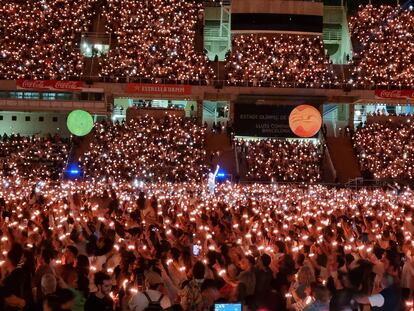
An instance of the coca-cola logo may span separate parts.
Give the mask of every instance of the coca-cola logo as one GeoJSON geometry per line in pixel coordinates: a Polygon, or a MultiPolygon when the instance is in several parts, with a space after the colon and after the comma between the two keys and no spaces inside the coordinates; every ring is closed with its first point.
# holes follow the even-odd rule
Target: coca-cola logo
{"type": "Polygon", "coordinates": [[[76,89],[80,88],[80,86],[78,82],[74,81],[57,81],[54,86],[57,89],[76,89]]]}
{"type": "Polygon", "coordinates": [[[43,88],[47,88],[46,84],[45,86],[45,81],[35,80],[25,80],[21,83],[23,88],[32,88],[36,89],[43,88]]]}
{"type": "Polygon", "coordinates": [[[61,90],[78,90],[82,89],[83,85],[83,82],[77,81],[66,81],[46,80],[18,80],[17,83],[18,87],[25,89],[38,89],[61,90]]]}
{"type": "Polygon", "coordinates": [[[382,90],[380,93],[380,97],[391,98],[397,98],[401,97],[401,91],[397,90],[390,91],[386,90],[382,90]]]}
{"type": "Polygon", "coordinates": [[[414,91],[406,90],[405,91],[399,90],[380,90],[382,91],[378,91],[376,95],[379,97],[384,98],[414,98],[414,91]]]}

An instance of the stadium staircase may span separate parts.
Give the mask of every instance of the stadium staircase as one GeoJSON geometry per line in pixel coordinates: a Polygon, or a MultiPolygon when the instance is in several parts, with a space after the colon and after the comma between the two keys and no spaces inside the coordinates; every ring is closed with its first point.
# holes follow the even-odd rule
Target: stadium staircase
{"type": "Polygon", "coordinates": [[[344,81],[349,81],[351,79],[352,75],[352,67],[349,65],[343,65],[342,68],[343,73],[344,81]]]}
{"type": "Polygon", "coordinates": [[[327,137],[327,144],[332,162],[335,169],[338,182],[342,183],[346,183],[353,179],[362,177],[357,158],[355,155],[350,137],[340,136],[342,137],[327,137]]]}
{"type": "Polygon", "coordinates": [[[321,168],[321,177],[323,182],[328,183],[335,183],[337,175],[337,173],[334,166],[332,162],[332,159],[330,155],[329,150],[328,148],[323,148],[323,158],[321,168]]]}
{"type": "Polygon", "coordinates": [[[219,152],[219,156],[214,158],[212,164],[214,167],[218,164],[226,174],[230,174],[234,180],[237,175],[237,171],[235,153],[230,140],[229,136],[225,133],[215,134],[217,133],[208,133],[206,137],[206,151],[209,160],[211,153],[219,152]]]}
{"type": "Polygon", "coordinates": [[[194,48],[196,53],[204,53],[204,21],[202,21],[198,20],[196,24],[196,32],[195,37],[194,48]]]}
{"type": "Polygon", "coordinates": [[[70,147],[67,159],[67,163],[66,167],[69,163],[73,163],[76,162],[78,158],[77,154],[79,149],[79,138],[75,136],[73,136],[71,140],[70,147]]]}
{"type": "Polygon", "coordinates": [[[81,137],[75,137],[74,135],[71,141],[71,147],[68,155],[67,164],[75,163],[79,163],[79,161],[83,156],[83,155],[89,151],[91,146],[94,142],[94,138],[95,134],[93,129],[88,135],[81,137]]]}
{"type": "Polygon", "coordinates": [[[342,81],[349,81],[349,80],[351,77],[351,66],[346,64],[342,65],[332,65],[332,69],[334,72],[335,76],[339,78],[342,81]]]}
{"type": "Polygon", "coordinates": [[[223,61],[219,61],[217,62],[211,62],[210,65],[213,69],[216,77],[216,80],[220,81],[224,81],[226,78],[226,71],[225,64],[227,64],[223,61]]]}
{"type": "MultiPolygon", "coordinates": [[[[103,34],[107,32],[105,26],[107,22],[106,18],[102,15],[102,6],[100,5],[95,6],[95,10],[97,13],[93,18],[92,24],[90,29],[91,33],[98,34],[103,34]]],[[[85,63],[84,65],[83,76],[88,77],[92,80],[97,79],[99,75],[99,57],[87,57],[83,59],[85,63]]]]}
{"type": "Polygon", "coordinates": [[[245,160],[240,160],[240,156],[238,156],[237,160],[239,161],[238,166],[239,166],[239,170],[240,180],[242,182],[248,182],[249,180],[248,176],[247,178],[248,171],[247,164],[245,160]]]}
{"type": "Polygon", "coordinates": [[[88,77],[98,77],[99,75],[99,61],[97,57],[92,57],[94,58],[84,58],[84,63],[85,63],[83,72],[83,76],[88,77]]]}
{"type": "Polygon", "coordinates": [[[209,119],[214,120],[214,119],[216,115],[216,103],[212,102],[204,102],[203,105],[203,119],[209,119]]]}
{"type": "Polygon", "coordinates": [[[65,171],[63,175],[63,178],[67,178],[69,176],[66,172],[70,169],[72,165],[80,166],[79,161],[83,155],[83,154],[89,150],[90,144],[92,142],[93,134],[91,133],[83,137],[81,137],[73,136],[70,143],[70,147],[67,159],[66,158],[65,171]]]}

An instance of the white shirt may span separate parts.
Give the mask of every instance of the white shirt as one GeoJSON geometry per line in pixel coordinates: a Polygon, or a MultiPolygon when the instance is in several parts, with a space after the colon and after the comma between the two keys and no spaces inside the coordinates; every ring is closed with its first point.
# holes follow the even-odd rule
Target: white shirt
{"type": "Polygon", "coordinates": [[[213,187],[211,188],[215,187],[215,180],[216,176],[212,173],[211,172],[208,176],[208,187],[213,187]]]}
{"type": "MultiPolygon", "coordinates": [[[[146,296],[142,293],[137,293],[136,295],[132,296],[131,300],[129,302],[129,307],[131,311],[142,311],[149,306],[149,302],[146,296]]],[[[148,289],[150,290],[146,290],[146,292],[150,299],[154,302],[159,301],[157,300],[161,297],[161,293],[159,291],[148,289]]],[[[161,307],[164,309],[171,307],[171,303],[168,297],[165,294],[160,303],[161,307]]]]}
{"type": "Polygon", "coordinates": [[[368,299],[372,307],[381,307],[383,306],[385,301],[384,297],[380,294],[374,294],[376,295],[369,296],[368,299]]]}

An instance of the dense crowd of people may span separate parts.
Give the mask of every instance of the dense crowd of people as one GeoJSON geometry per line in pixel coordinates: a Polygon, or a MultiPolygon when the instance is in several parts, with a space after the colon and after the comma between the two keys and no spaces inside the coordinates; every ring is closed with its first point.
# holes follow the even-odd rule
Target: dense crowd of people
{"type": "Polygon", "coordinates": [[[151,183],[138,188],[131,182],[110,183],[99,181],[44,183],[39,187],[39,180],[18,182],[12,177],[0,185],[0,228],[1,310],[43,310],[74,310],[145,310],[151,303],[151,311],[169,307],[173,310],[211,310],[214,303],[238,302],[243,304],[243,310],[356,310],[358,303],[376,306],[385,310],[402,310],[403,297],[408,307],[411,303],[414,272],[412,232],[414,194],[409,188],[397,193],[379,189],[373,190],[330,189],[320,186],[237,185],[226,183],[219,185],[213,195],[206,192],[204,184],[184,183],[151,183]]]}
{"type": "MultiPolygon", "coordinates": [[[[202,1],[157,0],[153,1],[112,0],[104,1],[66,0],[14,1],[0,0],[0,79],[28,78],[37,79],[74,79],[82,76],[84,69],[84,59],[80,52],[80,37],[82,32],[90,31],[95,17],[102,16],[106,31],[113,39],[108,54],[101,54],[99,60],[99,76],[116,81],[138,79],[145,82],[175,81],[209,83],[214,79],[214,72],[205,53],[195,46],[200,45],[204,20],[204,10],[202,1]]],[[[226,57],[226,78],[230,85],[272,86],[287,87],[340,87],[343,81],[335,76],[321,37],[288,34],[270,35],[247,34],[233,36],[232,49],[226,57]]],[[[353,44],[354,56],[350,78],[347,82],[355,87],[378,86],[409,87],[414,83],[414,73],[411,64],[414,60],[414,11],[398,6],[381,6],[363,5],[355,15],[350,17],[349,26],[353,44]]]]}
{"type": "Polygon", "coordinates": [[[69,141],[56,136],[41,137],[39,136],[25,137],[18,135],[4,135],[0,140],[0,176],[18,176],[24,178],[36,178],[40,177],[44,178],[57,179],[62,176],[63,171],[65,167],[69,152],[69,141]]]}
{"type": "Polygon", "coordinates": [[[411,87],[414,83],[414,70],[412,64],[414,60],[414,11],[402,9],[400,6],[390,6],[384,5],[377,7],[370,5],[365,6],[361,6],[356,16],[351,17],[349,25],[351,36],[354,42],[358,42],[358,46],[353,46],[357,53],[353,71],[353,84],[356,86],[373,85],[406,87],[411,87]]]}
{"type": "Polygon", "coordinates": [[[99,0],[50,0],[34,1],[28,0],[16,1],[0,0],[0,79],[30,78],[35,79],[67,79],[80,76],[83,71],[84,61],[79,49],[81,32],[88,30],[91,23],[95,5],[99,0]]]}
{"type": "Polygon", "coordinates": [[[249,35],[240,35],[234,36],[232,46],[232,51],[228,56],[226,60],[227,80],[232,84],[262,86],[278,86],[327,87],[335,84],[337,80],[331,68],[329,60],[325,55],[322,38],[315,36],[284,35],[266,36],[254,34],[249,35]]]}
{"type": "MultiPolygon", "coordinates": [[[[210,311],[218,303],[241,303],[243,311],[355,311],[365,309],[392,311],[414,310],[414,191],[408,187],[360,189],[329,187],[315,184],[321,180],[321,165],[325,145],[311,141],[273,139],[235,140],[237,158],[249,181],[273,183],[214,183],[220,167],[206,179],[210,167],[205,146],[207,127],[197,125],[193,109],[191,120],[168,115],[159,120],[145,115],[122,123],[96,122],[92,135],[76,143],[88,143],[87,149],[75,163],[82,173],[77,181],[63,175],[69,158],[74,157],[69,141],[56,136],[39,137],[5,136],[0,138],[0,311],[156,311],[164,309],[179,311],[210,311]]],[[[69,79],[82,76],[84,61],[79,50],[80,34],[88,29],[97,14],[102,13],[108,33],[115,34],[109,55],[100,55],[100,76],[116,79],[120,77],[143,78],[156,83],[162,80],[209,81],[214,75],[205,54],[196,50],[196,35],[203,20],[203,1],[177,0],[66,0],[12,1],[0,0],[0,78],[69,79]]],[[[230,85],[321,87],[339,86],[319,36],[265,35],[234,35],[232,50],[227,57],[226,73],[230,85]]],[[[353,40],[357,44],[352,83],[356,86],[373,85],[412,86],[414,82],[414,12],[389,6],[374,7],[367,5],[349,22],[353,40]]],[[[367,124],[354,131],[347,127],[345,133],[351,136],[363,173],[376,178],[414,180],[414,127],[408,118],[404,124],[367,124]]],[[[211,130],[215,133],[227,132],[232,140],[232,126],[217,122],[211,130]]]]}
{"type": "Polygon", "coordinates": [[[109,0],[104,15],[107,19],[107,31],[116,35],[116,42],[108,55],[103,58],[100,63],[102,76],[115,77],[144,78],[152,81],[156,81],[161,78],[172,80],[192,81],[209,80],[213,77],[213,72],[208,63],[207,57],[204,52],[198,53],[195,48],[196,28],[199,23],[203,24],[203,7],[201,2],[194,1],[168,0],[141,1],[121,0],[109,0]]]}
{"type": "Polygon", "coordinates": [[[88,150],[81,160],[86,178],[97,178],[110,177],[116,180],[131,180],[136,179],[140,180],[165,181],[175,182],[180,181],[198,181],[204,177],[209,169],[206,161],[207,157],[204,144],[206,129],[187,119],[167,115],[163,120],[158,120],[148,116],[133,119],[125,123],[117,123],[105,122],[95,125],[95,133],[88,150]]]}
{"type": "Polygon", "coordinates": [[[382,124],[378,123],[368,124],[364,127],[358,129],[353,137],[354,148],[357,154],[362,172],[375,178],[384,179],[401,179],[412,180],[414,177],[414,139],[414,128],[410,121],[404,124],[382,124]]]}
{"type": "Polygon", "coordinates": [[[263,139],[261,140],[246,141],[242,140],[236,141],[239,162],[246,167],[246,177],[251,180],[262,181],[307,182],[312,182],[319,181],[321,178],[322,145],[319,143],[297,140],[290,141],[286,140],[270,139],[263,139]]]}
{"type": "MultiPolygon", "coordinates": [[[[67,142],[57,137],[36,137],[4,136],[1,141],[0,208],[0,310],[92,311],[97,310],[141,311],[146,310],[213,310],[216,303],[241,303],[244,310],[293,310],[297,311],[356,310],[363,305],[390,310],[402,310],[411,306],[414,287],[414,264],[412,235],[414,230],[414,192],[408,188],[394,190],[330,188],[310,183],[320,180],[320,163],[323,152],[323,145],[301,140],[279,140],[235,141],[241,165],[246,165],[248,177],[253,180],[302,181],[308,184],[241,184],[221,183],[212,192],[203,180],[209,170],[204,149],[206,129],[189,120],[168,115],[158,121],[147,116],[124,123],[97,123],[90,141],[90,148],[81,160],[84,176],[81,181],[55,180],[64,167],[69,148],[67,142]]],[[[388,175],[393,169],[412,178],[412,126],[408,124],[397,126],[374,124],[358,129],[354,136],[354,143],[368,169],[388,175]],[[401,157],[405,162],[390,159],[401,157]]]]}

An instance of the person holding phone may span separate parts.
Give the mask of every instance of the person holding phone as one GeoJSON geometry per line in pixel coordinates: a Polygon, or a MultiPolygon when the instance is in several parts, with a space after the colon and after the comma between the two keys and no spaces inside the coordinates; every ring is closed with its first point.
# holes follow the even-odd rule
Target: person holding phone
{"type": "Polygon", "coordinates": [[[193,244],[192,247],[192,252],[195,257],[196,257],[200,256],[201,252],[201,246],[197,244],[193,244]]]}
{"type": "Polygon", "coordinates": [[[210,194],[214,193],[215,189],[215,180],[219,170],[220,166],[218,164],[214,173],[210,172],[208,176],[208,191],[210,194]]]}

